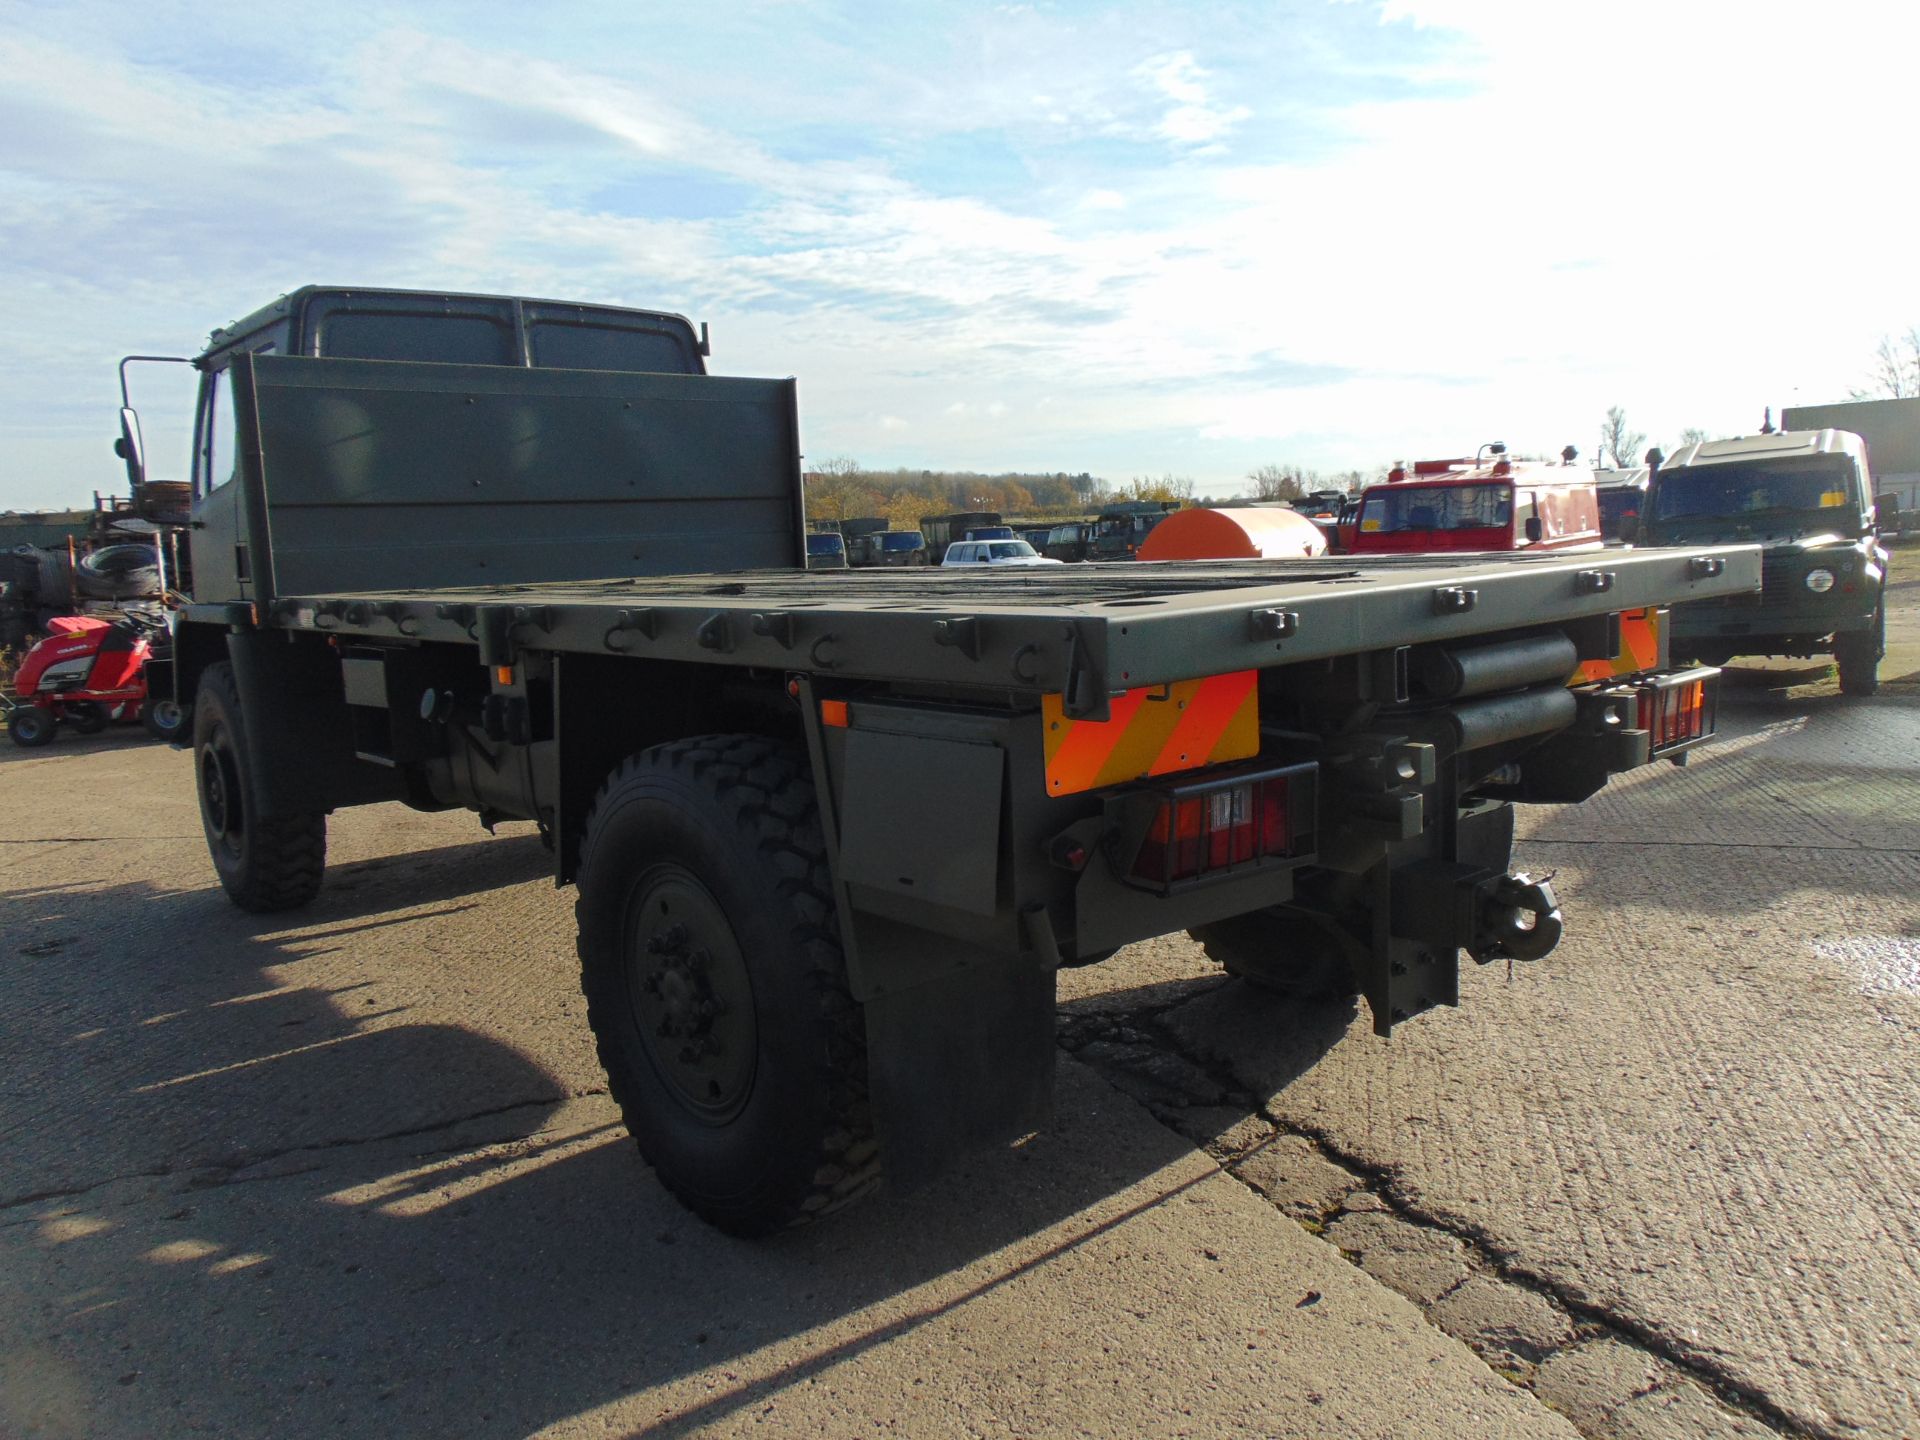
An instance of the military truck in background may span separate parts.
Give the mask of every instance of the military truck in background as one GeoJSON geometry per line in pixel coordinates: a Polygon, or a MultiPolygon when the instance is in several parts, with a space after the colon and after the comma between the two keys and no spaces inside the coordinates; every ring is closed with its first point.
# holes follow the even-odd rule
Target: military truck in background
{"type": "Polygon", "coordinates": [[[1894,508],[1892,497],[1874,498],[1866,447],[1857,434],[1825,428],[1811,431],[1779,431],[1684,446],[1654,471],[1639,520],[1624,535],[1639,546],[1689,547],[1719,543],[1759,544],[1765,549],[1761,594],[1717,597],[1677,606],[1671,616],[1672,652],[1716,667],[1737,656],[1835,657],[1842,691],[1863,697],[1875,693],[1884,650],[1888,552],[1879,539],[1877,510],[1894,508]]]}
{"type": "Polygon", "coordinates": [[[1515,804],[1584,800],[1616,773],[1695,746],[1712,731],[1712,670],[1674,670],[1658,655],[1619,675],[1623,612],[1750,591],[1760,583],[1757,549],[1708,545],[1587,555],[1393,556],[1363,560],[808,573],[795,383],[701,374],[691,330],[674,317],[479,296],[445,302],[454,364],[435,356],[433,320],[412,296],[345,328],[372,346],[382,313],[415,351],[407,363],[316,354],[349,292],[308,292],[216,337],[202,368],[191,508],[205,551],[193,603],[176,616],[177,685],[193,702],[193,777],[214,872],[236,906],[261,913],[304,906],[323,888],[329,813],[376,802],[529,822],[551,849],[556,881],[574,884],[583,991],[612,1094],[662,1183],[715,1226],[754,1235],[828,1212],[889,1175],[910,1183],[966,1146],[1015,1138],[1045,1123],[1054,1061],[1054,976],[1135,940],[1185,929],[1246,981],[1297,994],[1365,996],[1379,1034],[1457,996],[1460,959],[1540,958],[1563,926],[1550,883],[1510,870],[1515,804]],[[536,365],[540,317],[599,330],[581,370],[536,365]]]}
{"type": "Polygon", "coordinates": [[[1091,520],[1058,521],[1049,527],[1044,541],[1033,541],[1035,549],[1047,557],[1070,563],[1089,561],[1094,527],[1091,520]]]}
{"type": "Polygon", "coordinates": [[[925,566],[931,563],[929,546],[920,531],[877,530],[861,533],[849,544],[849,564],[854,568],[905,568],[925,566]]]}
{"type": "Polygon", "coordinates": [[[1132,560],[1151,530],[1169,514],[1181,507],[1181,500],[1117,502],[1103,506],[1093,518],[1087,558],[1094,561],[1132,560]]]}

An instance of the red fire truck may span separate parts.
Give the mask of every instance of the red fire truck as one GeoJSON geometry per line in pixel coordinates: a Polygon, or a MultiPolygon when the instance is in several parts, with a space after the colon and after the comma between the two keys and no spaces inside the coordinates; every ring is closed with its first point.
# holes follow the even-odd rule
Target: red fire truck
{"type": "Polygon", "coordinates": [[[1351,522],[1343,526],[1342,549],[1357,554],[1421,553],[1598,548],[1603,543],[1596,492],[1589,469],[1513,461],[1498,444],[1486,447],[1475,458],[1420,461],[1410,468],[1395,466],[1385,483],[1366,488],[1351,522]]]}

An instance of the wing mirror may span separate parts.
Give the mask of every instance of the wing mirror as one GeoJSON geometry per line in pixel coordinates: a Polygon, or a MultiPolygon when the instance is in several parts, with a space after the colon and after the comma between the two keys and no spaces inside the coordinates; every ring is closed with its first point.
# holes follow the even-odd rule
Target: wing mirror
{"type": "Polygon", "coordinates": [[[143,444],[138,414],[132,406],[128,387],[127,368],[132,363],[194,364],[189,358],[174,356],[133,355],[122,358],[118,366],[122,405],[120,412],[121,437],[115,441],[114,451],[125,463],[130,484],[136,496],[146,481],[147,475],[143,444]]]}
{"type": "Polygon", "coordinates": [[[1543,538],[1543,529],[1542,522],[1538,516],[1528,518],[1525,522],[1524,529],[1526,539],[1531,543],[1539,543],[1543,538]]]}
{"type": "Polygon", "coordinates": [[[1634,543],[1637,539],[1640,527],[1640,520],[1638,514],[1627,514],[1619,521],[1619,537],[1623,543],[1634,543]]]}
{"type": "Polygon", "coordinates": [[[121,435],[114,443],[114,452],[124,461],[132,492],[137,494],[146,482],[146,469],[141,429],[137,411],[129,406],[123,406],[119,411],[121,435]]]}
{"type": "Polygon", "coordinates": [[[1899,498],[1896,494],[1889,492],[1875,496],[1876,523],[1884,525],[1891,524],[1895,515],[1900,509],[1899,498]]]}

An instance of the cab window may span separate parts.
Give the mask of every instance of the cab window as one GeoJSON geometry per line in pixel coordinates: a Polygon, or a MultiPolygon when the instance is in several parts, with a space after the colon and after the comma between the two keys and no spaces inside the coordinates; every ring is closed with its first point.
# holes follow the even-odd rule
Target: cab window
{"type": "MultiPolygon", "coordinates": [[[[199,449],[193,479],[196,494],[206,494],[224,486],[236,477],[238,460],[237,413],[232,399],[231,364],[231,359],[211,374],[203,392],[203,410],[198,432],[199,449]]],[[[270,342],[255,346],[250,353],[261,355],[276,354],[277,346],[270,342]]]]}
{"type": "Polygon", "coordinates": [[[203,495],[229,483],[234,477],[237,460],[237,427],[233,403],[230,370],[223,368],[213,373],[205,390],[205,407],[201,424],[201,444],[199,473],[196,477],[196,490],[203,495]]]}

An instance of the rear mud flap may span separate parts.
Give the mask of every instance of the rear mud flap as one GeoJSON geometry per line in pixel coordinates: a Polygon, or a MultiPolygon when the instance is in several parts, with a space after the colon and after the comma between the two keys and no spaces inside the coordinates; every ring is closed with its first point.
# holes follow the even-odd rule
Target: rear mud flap
{"type": "Polygon", "coordinates": [[[870,1092],[890,1184],[908,1190],[936,1176],[957,1153],[1015,1140],[1044,1126],[1050,1117],[1056,1048],[1054,1039],[1055,975],[1029,958],[995,958],[866,1000],[870,1092]]]}

